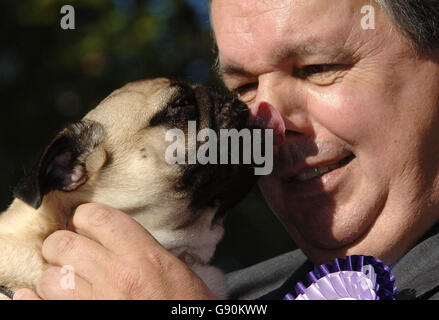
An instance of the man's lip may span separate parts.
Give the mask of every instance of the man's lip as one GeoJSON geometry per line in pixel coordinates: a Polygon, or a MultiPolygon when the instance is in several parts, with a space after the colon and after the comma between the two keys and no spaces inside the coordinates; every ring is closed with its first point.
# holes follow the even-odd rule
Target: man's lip
{"type": "MultiPolygon", "coordinates": [[[[294,180],[296,177],[305,172],[312,169],[330,166],[335,165],[341,161],[345,161],[349,162],[356,157],[351,153],[347,155],[343,155],[339,157],[328,160],[318,161],[313,161],[312,163],[308,163],[302,162],[284,172],[280,172],[279,176],[282,180],[289,181],[294,180]]],[[[343,165],[337,166],[339,167],[343,165]]]]}

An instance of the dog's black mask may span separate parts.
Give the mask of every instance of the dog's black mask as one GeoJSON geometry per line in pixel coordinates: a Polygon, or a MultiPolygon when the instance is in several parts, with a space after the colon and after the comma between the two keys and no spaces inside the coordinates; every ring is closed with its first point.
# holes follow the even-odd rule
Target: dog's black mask
{"type": "MultiPolygon", "coordinates": [[[[247,127],[249,116],[248,107],[234,96],[228,93],[219,93],[202,86],[193,87],[185,82],[177,81],[172,84],[180,88],[177,98],[151,120],[150,126],[164,125],[170,128],[178,128],[186,132],[188,121],[197,121],[197,130],[209,128],[215,131],[218,137],[220,129],[235,129],[240,130],[247,127]]],[[[228,209],[244,198],[258,180],[254,173],[254,164],[248,164],[226,164],[220,164],[219,151],[217,164],[188,164],[183,166],[184,173],[176,187],[178,191],[188,191],[192,196],[191,205],[193,209],[199,209],[207,207],[219,207],[217,214],[221,216],[228,209]]],[[[240,140],[240,154],[242,155],[243,144],[240,140]]],[[[232,150],[229,145],[228,151],[232,150]]]]}

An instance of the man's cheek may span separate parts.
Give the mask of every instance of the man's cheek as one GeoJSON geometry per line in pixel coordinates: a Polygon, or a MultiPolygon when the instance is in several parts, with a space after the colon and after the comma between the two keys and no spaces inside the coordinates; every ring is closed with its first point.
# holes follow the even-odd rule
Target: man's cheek
{"type": "Polygon", "coordinates": [[[379,103],[371,99],[369,94],[367,98],[361,96],[361,91],[350,88],[336,88],[336,83],[333,88],[325,90],[315,91],[310,94],[308,100],[308,109],[313,119],[321,126],[345,142],[351,145],[356,145],[376,136],[376,130],[382,129],[381,126],[385,117],[379,109],[379,103]]]}
{"type": "Polygon", "coordinates": [[[284,193],[282,188],[280,179],[273,174],[265,176],[261,176],[258,183],[259,188],[264,198],[268,203],[271,209],[277,213],[282,212],[286,209],[283,207],[285,198],[283,200],[284,193]]]}

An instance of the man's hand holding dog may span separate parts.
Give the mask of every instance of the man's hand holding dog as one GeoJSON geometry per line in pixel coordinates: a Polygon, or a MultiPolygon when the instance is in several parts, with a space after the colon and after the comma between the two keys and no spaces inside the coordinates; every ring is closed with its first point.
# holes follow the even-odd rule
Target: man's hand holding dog
{"type": "Polygon", "coordinates": [[[44,257],[51,266],[47,269],[38,283],[36,293],[29,289],[21,289],[16,292],[13,299],[210,299],[215,298],[211,292],[198,276],[194,273],[179,259],[165,249],[139,224],[129,216],[118,210],[95,204],[88,204],[78,207],[70,222],[69,230],[57,231],[49,236],[43,243],[42,252],[44,257]],[[64,288],[62,284],[62,278],[66,276],[62,271],[62,266],[71,266],[70,270],[74,270],[74,287],[64,288]]]}

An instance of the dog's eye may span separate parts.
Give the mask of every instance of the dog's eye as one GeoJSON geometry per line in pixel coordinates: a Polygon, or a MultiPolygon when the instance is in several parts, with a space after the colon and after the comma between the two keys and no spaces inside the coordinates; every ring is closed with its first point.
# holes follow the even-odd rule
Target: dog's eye
{"type": "Polygon", "coordinates": [[[187,98],[182,98],[178,99],[176,103],[180,105],[185,105],[189,104],[189,102],[187,98]]]}
{"type": "Polygon", "coordinates": [[[180,106],[184,106],[193,105],[194,103],[192,100],[185,96],[179,98],[172,103],[172,105],[177,107],[180,106]]]}

